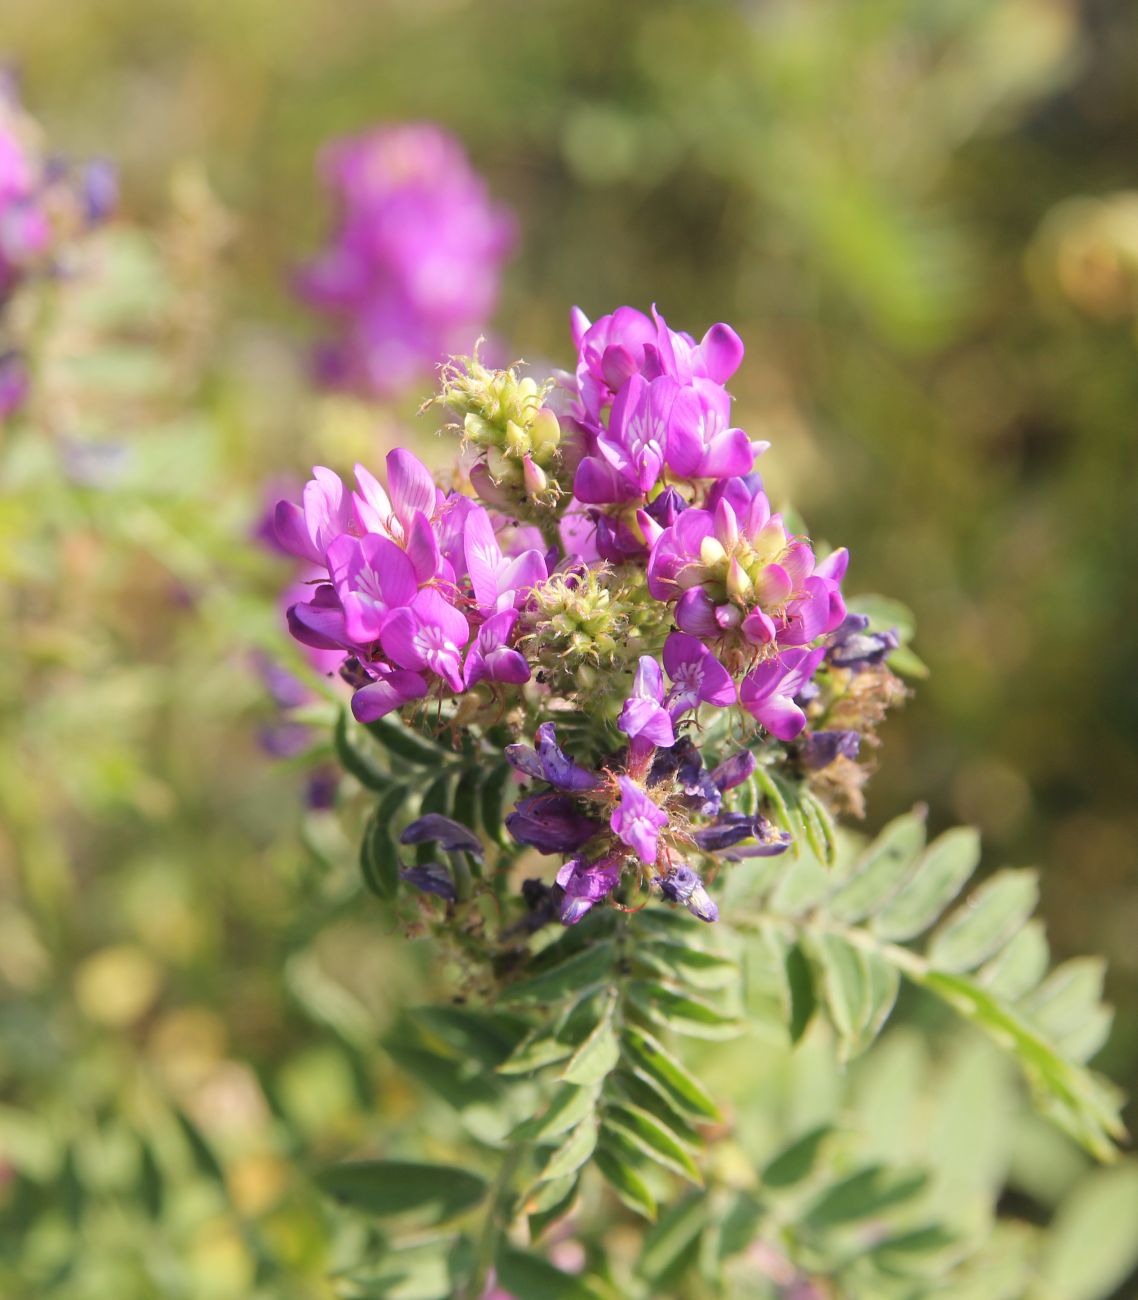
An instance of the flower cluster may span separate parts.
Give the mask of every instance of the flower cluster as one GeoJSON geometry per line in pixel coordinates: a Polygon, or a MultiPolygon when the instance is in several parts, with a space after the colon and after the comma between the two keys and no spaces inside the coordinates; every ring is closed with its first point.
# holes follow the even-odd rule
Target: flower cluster
{"type": "Polygon", "coordinates": [[[485,183],[472,168],[460,143],[436,125],[422,123],[385,126],[331,143],[322,157],[319,170],[336,203],[336,225],[329,245],[301,271],[296,285],[305,302],[334,321],[335,337],[320,351],[319,370],[326,383],[370,396],[386,396],[418,381],[430,368],[467,344],[491,315],[498,297],[500,266],[516,239],[512,215],[489,199],[485,183]]]}
{"type": "MultiPolygon", "coordinates": [[[[274,525],[281,546],[320,571],[320,580],[288,612],[289,627],[300,642],[344,655],[341,674],[354,687],[353,712],[364,723],[398,710],[411,719],[428,699],[435,721],[510,735],[504,754],[526,788],[505,823],[517,845],[564,858],[553,884],[530,889],[535,909],[574,924],[601,900],[626,898],[635,884],[709,922],[718,914],[706,886],[721,861],[782,853],[791,835],[771,820],[754,783],[757,765],[778,766],[802,782],[856,761],[862,738],[881,717],[854,716],[872,692],[863,689],[899,642],[846,610],[841,588],[849,557],[843,548],[822,556],[771,508],[753,464],[766,445],[731,424],[727,382],[742,361],[743,344],[728,325],[715,325],[699,341],[670,329],[660,316],[622,308],[593,325],[575,312],[576,370],[543,384],[512,369],[493,372],[469,356],[444,369],[442,399],[458,416],[463,448],[453,490],[444,492],[409,451],[390,453],[386,490],[360,465],[353,492],[330,470],[318,469],[299,503],[280,502],[274,525]]],[[[446,867],[435,863],[430,879],[405,874],[405,881],[442,897],[446,867]]]]}
{"type": "MultiPolygon", "coordinates": [[[[22,109],[14,81],[0,74],[0,325],[7,334],[10,328],[9,307],[16,292],[28,281],[67,272],[67,255],[75,239],[107,218],[117,199],[116,175],[108,163],[96,160],[77,167],[43,153],[37,126],[22,109]]],[[[20,408],[27,393],[28,375],[22,352],[15,340],[0,338],[0,419],[20,408]]]]}

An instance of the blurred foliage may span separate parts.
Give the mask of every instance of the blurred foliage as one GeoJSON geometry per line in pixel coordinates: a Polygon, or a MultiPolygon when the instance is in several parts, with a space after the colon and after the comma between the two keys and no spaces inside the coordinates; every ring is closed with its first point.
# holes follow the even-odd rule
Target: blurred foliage
{"type": "MultiPolygon", "coordinates": [[[[254,733],[269,712],[246,658],[256,644],[287,656],[272,602],[284,574],[246,542],[268,476],[378,457],[405,433],[414,406],[380,412],[309,395],[303,371],[308,324],[287,296],[286,273],[313,249],[324,221],[312,161],[326,136],[386,118],[434,117],[461,135],[524,231],[496,327],[563,365],[569,354],[565,310],[657,301],[677,327],[731,320],[749,346],[737,383],[741,424],[774,441],[767,480],[854,551],[853,587],[890,592],[914,608],[929,679],[889,727],[869,802],[873,825],[924,797],[933,829],[969,820],[998,854],[1038,863],[1055,951],[1104,951],[1120,1019],[1098,1066],[1125,1083],[1138,1061],[1138,826],[1135,819],[1138,484],[1134,130],[1138,119],[1138,12],[1103,0],[642,0],[638,3],[402,0],[291,1],[0,0],[5,48],[24,73],[26,98],[62,150],[112,155],[123,168],[126,214],[157,234],[111,231],[91,248],[85,274],[50,289],[51,330],[32,416],[0,445],[0,620],[9,634],[0,669],[0,1193],[5,1233],[0,1291],[14,1297],[321,1296],[366,1243],[365,1227],[330,1211],[301,1173],[304,1162],[370,1146],[400,1157],[402,1122],[417,1109],[441,1160],[462,1159],[465,1119],[422,1087],[377,1040],[445,974],[385,935],[379,911],[362,905],[350,844],[333,813],[303,812],[299,775],[260,756],[254,733]]],[[[913,1006],[933,1036],[896,1034],[888,1056],[838,1079],[816,1052],[744,1040],[713,1083],[735,1102],[741,1159],[752,1172],[796,1135],[838,1116],[857,1133],[849,1160],[937,1163],[941,1201],[957,1219],[996,1197],[1051,1298],[1106,1296],[1133,1266],[1112,1215],[1133,1197],[1132,1167],[1093,1174],[1065,1142],[1027,1121],[997,1125],[1007,1088],[986,1049],[939,1034],[937,1016],[913,1006]],[[1021,1222],[1045,1221],[1064,1202],[1045,1240],[1021,1222]],[[950,1065],[923,1085],[929,1052],[950,1065]]]]}

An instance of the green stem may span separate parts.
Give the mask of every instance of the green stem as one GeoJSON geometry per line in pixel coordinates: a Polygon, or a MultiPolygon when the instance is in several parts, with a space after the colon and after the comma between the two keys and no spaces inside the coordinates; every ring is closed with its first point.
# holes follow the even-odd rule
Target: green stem
{"type": "Polygon", "coordinates": [[[478,1243],[475,1266],[466,1293],[466,1300],[481,1300],[497,1255],[499,1244],[512,1219],[514,1202],[512,1183],[526,1148],[526,1143],[516,1143],[507,1151],[491,1189],[489,1206],[478,1243]]]}

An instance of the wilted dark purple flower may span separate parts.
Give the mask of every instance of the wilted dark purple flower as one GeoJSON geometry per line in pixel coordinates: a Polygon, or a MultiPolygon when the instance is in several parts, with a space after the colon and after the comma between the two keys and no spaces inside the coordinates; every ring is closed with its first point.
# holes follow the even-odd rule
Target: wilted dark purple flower
{"type": "Polygon", "coordinates": [[[519,843],[529,845],[546,854],[572,853],[579,849],[602,828],[599,823],[581,813],[572,799],[566,795],[557,793],[546,793],[528,797],[520,801],[505,820],[506,827],[519,843]]]}
{"type": "Polygon", "coordinates": [[[504,752],[509,762],[517,769],[537,779],[546,781],[558,789],[568,791],[584,791],[596,788],[601,783],[598,774],[583,768],[567,756],[557,742],[555,724],[547,721],[538,728],[536,750],[520,743],[507,745],[504,752]]]}
{"type": "Polygon", "coordinates": [[[712,779],[720,791],[725,792],[742,784],[752,775],[756,766],[755,754],[750,750],[744,748],[719,764],[711,773],[712,779]]]}
{"type": "Polygon", "coordinates": [[[826,660],[836,666],[856,671],[882,663],[891,651],[899,648],[900,638],[896,629],[875,633],[869,632],[870,619],[864,614],[850,613],[833,633],[829,641],[826,660]]]}
{"type": "Polygon", "coordinates": [[[817,770],[827,767],[839,757],[856,759],[860,750],[861,736],[857,731],[848,730],[814,732],[807,735],[803,744],[803,760],[806,767],[817,770]]]}
{"type": "Polygon", "coordinates": [[[481,859],[484,851],[480,840],[471,830],[450,818],[438,813],[427,813],[412,822],[400,834],[400,842],[408,846],[428,842],[436,842],[446,852],[467,852],[481,859]]]}
{"type": "Polygon", "coordinates": [[[451,902],[457,899],[457,891],[452,875],[443,864],[436,862],[429,862],[402,869],[399,873],[400,879],[414,886],[422,892],[433,894],[451,902]]]}
{"type": "Polygon", "coordinates": [[[561,907],[561,920],[565,925],[575,924],[598,902],[607,897],[620,881],[622,860],[619,855],[610,855],[595,862],[590,862],[581,858],[571,858],[558,872],[556,882],[565,891],[561,907]]]}
{"type": "Polygon", "coordinates": [[[719,915],[718,907],[707,891],[703,881],[699,874],[685,864],[680,864],[664,875],[655,877],[653,882],[660,890],[665,900],[683,905],[697,918],[709,923],[717,920],[719,915]]]}
{"type": "Polygon", "coordinates": [[[742,849],[736,849],[734,856],[773,856],[785,851],[791,842],[791,837],[773,826],[767,819],[759,814],[748,814],[740,812],[730,812],[722,815],[715,823],[694,832],[693,838],[698,846],[706,852],[712,853],[735,847],[750,839],[755,839],[757,843],[742,849]]]}

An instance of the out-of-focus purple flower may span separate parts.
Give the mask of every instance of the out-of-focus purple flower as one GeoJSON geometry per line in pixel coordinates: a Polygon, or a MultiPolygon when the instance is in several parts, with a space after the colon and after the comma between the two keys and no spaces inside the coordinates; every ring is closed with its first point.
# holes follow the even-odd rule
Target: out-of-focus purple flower
{"type": "Polygon", "coordinates": [[[556,882],[564,891],[561,909],[561,921],[567,925],[576,924],[595,904],[608,896],[620,881],[622,860],[620,855],[612,854],[593,862],[575,856],[566,862],[557,874],[556,882]]]}
{"type": "Polygon", "coordinates": [[[653,864],[657,859],[659,831],[668,824],[668,816],[643,789],[627,776],[622,775],[617,778],[621,793],[620,800],[610,817],[610,827],[620,840],[630,847],[645,865],[653,864]]]}
{"type": "Polygon", "coordinates": [[[438,896],[449,902],[456,901],[457,892],[454,880],[446,866],[438,862],[428,862],[399,870],[399,878],[423,892],[438,896]]]}
{"type": "Polygon", "coordinates": [[[29,378],[26,362],[18,352],[8,351],[0,356],[0,420],[9,418],[22,407],[27,398],[29,387],[29,378]]]}
{"type": "Polygon", "coordinates": [[[722,707],[730,707],[736,703],[737,691],[730,675],[707,646],[695,637],[681,632],[674,632],[668,637],[663,650],[664,665],[672,682],[665,703],[673,720],[690,709],[698,708],[700,704],[707,703],[722,707]]]}
{"type": "Polygon", "coordinates": [[[327,811],[334,807],[336,794],[340,780],[340,770],[329,764],[323,764],[308,774],[306,783],[305,800],[308,808],[317,811],[327,811]]]}
{"type": "Polygon", "coordinates": [[[839,757],[856,759],[860,750],[861,736],[856,730],[835,730],[814,732],[807,735],[803,745],[803,760],[807,768],[817,770],[828,766],[839,757]]]}
{"type": "Polygon", "coordinates": [[[435,841],[444,851],[449,853],[466,852],[481,859],[484,851],[481,841],[470,829],[450,818],[438,813],[428,813],[421,816],[407,826],[400,835],[400,842],[405,845],[414,845],[435,841]]]}
{"type": "Polygon", "coordinates": [[[870,619],[866,615],[850,613],[831,635],[827,651],[827,660],[835,666],[856,671],[882,663],[891,651],[899,648],[900,638],[896,629],[875,633],[869,632],[870,619]]]}
{"type": "Polygon", "coordinates": [[[330,318],[337,332],[324,351],[322,373],[331,382],[371,396],[386,396],[418,381],[432,366],[450,354],[467,350],[496,305],[502,263],[515,241],[515,223],[507,210],[491,202],[484,181],[474,172],[460,143],[433,123],[390,125],[332,142],[323,153],[319,170],[336,203],[337,219],[330,243],[298,276],[298,291],[310,305],[330,318]]]}
{"type": "Polygon", "coordinates": [[[798,649],[785,651],[779,656],[766,660],[746,675],[740,687],[740,702],[745,710],[753,716],[775,737],[784,741],[793,740],[806,726],[806,716],[793,699],[811,678],[825,654],[824,647],[811,651],[798,649]]]}
{"type": "Polygon", "coordinates": [[[660,890],[665,900],[684,905],[696,918],[709,923],[718,920],[719,914],[718,907],[707,891],[703,881],[699,874],[685,864],[680,864],[662,876],[655,877],[653,882],[660,890]]]}
{"type": "Polygon", "coordinates": [[[582,814],[573,800],[568,795],[557,793],[546,793],[532,796],[520,801],[505,820],[506,827],[518,842],[531,846],[546,854],[573,853],[579,849],[601,829],[600,823],[582,814]]]}
{"type": "Polygon", "coordinates": [[[617,723],[618,728],[630,737],[629,751],[633,760],[645,756],[654,747],[669,747],[674,743],[675,737],[672,718],[664,705],[665,696],[662,671],[658,663],[650,656],[640,656],[630,696],[626,700],[617,723]]]}
{"type": "Polygon", "coordinates": [[[805,646],[837,628],[846,614],[839,586],[849,555],[842,549],[818,564],[808,541],[788,534],[779,515],[771,515],[768,500],[760,488],[731,491],[724,487],[713,509],[689,509],[658,537],[652,549],[647,574],[649,591],[657,599],[676,602],[675,617],[680,630],[708,640],[736,631],[752,645],[805,646]]]}

